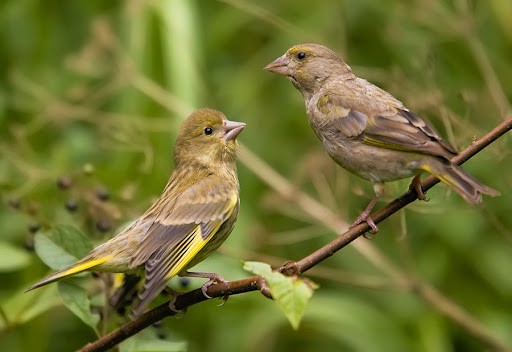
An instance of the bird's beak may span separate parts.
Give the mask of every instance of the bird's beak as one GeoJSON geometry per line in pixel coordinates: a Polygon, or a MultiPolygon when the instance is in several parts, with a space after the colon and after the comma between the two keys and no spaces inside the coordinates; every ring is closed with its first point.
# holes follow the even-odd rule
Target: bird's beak
{"type": "Polygon", "coordinates": [[[290,61],[289,60],[286,56],[286,54],[283,55],[267,65],[264,69],[271,72],[282,75],[286,76],[290,76],[294,75],[292,70],[289,66],[290,61]]]}
{"type": "Polygon", "coordinates": [[[226,120],[224,120],[223,127],[224,134],[222,138],[227,142],[236,139],[238,135],[239,135],[246,125],[245,123],[226,120]]]}

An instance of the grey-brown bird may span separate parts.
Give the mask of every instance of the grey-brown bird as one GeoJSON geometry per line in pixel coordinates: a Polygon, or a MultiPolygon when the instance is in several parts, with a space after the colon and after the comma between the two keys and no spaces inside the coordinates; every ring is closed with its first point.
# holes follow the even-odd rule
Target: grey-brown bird
{"type": "Polygon", "coordinates": [[[500,193],[480,183],[461,168],[449,160],[457,154],[456,149],[438,135],[432,127],[408,109],[398,100],[389,93],[365,80],[354,75],[350,67],[334,52],[327,47],[317,44],[301,44],[292,47],[283,55],[264,67],[268,71],[286,76],[304,97],[308,119],[312,128],[323,144],[328,154],[334,161],[347,170],[373,183],[376,195],[351,227],[366,221],[375,233],[379,230],[370,216],[371,210],[383,192],[385,182],[415,176],[411,185],[415,188],[420,199],[425,199],[420,184],[420,175],[424,170],[433,174],[460,194],[468,203],[475,204],[482,202],[481,193],[496,196],[500,193]]]}
{"type": "Polygon", "coordinates": [[[85,271],[96,271],[134,274],[145,277],[144,287],[139,295],[140,301],[133,313],[137,316],[151,300],[161,292],[175,275],[207,278],[210,280],[202,286],[203,294],[208,297],[205,290],[215,282],[226,282],[219,275],[208,273],[193,273],[186,271],[203,260],[217,249],[232,232],[239,210],[239,182],[237,177],[236,158],[238,147],[237,137],[244,127],[244,123],[229,121],[221,112],[210,109],[200,109],[190,115],[182,125],[174,149],[174,170],[162,194],[145,213],[115,237],[94,249],[80,261],[49,276],[30,287],[28,291],[85,271]]]}

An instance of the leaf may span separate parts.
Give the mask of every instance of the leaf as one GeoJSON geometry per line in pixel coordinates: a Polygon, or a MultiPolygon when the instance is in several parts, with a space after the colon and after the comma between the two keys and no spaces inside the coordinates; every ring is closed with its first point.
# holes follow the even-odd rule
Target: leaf
{"type": "Polygon", "coordinates": [[[10,272],[18,270],[24,268],[30,264],[30,255],[25,251],[7,242],[0,242],[0,272],[10,272]]]}
{"type": "Polygon", "coordinates": [[[300,322],[305,311],[307,304],[312,296],[314,291],[318,286],[310,281],[305,279],[289,277],[277,272],[273,272],[269,264],[258,262],[244,262],[244,269],[250,272],[263,277],[266,281],[272,295],[279,305],[295,330],[299,328],[300,322]]]}
{"type": "Polygon", "coordinates": [[[188,346],[187,342],[175,342],[159,339],[155,331],[147,329],[143,331],[119,344],[119,352],[184,352],[188,350],[188,346]]]}
{"type": "Polygon", "coordinates": [[[184,352],[188,350],[186,342],[174,342],[156,339],[140,339],[131,338],[120,344],[120,352],[184,352]]]}
{"type": "Polygon", "coordinates": [[[60,225],[46,232],[38,232],[34,238],[34,243],[36,252],[43,262],[53,269],[58,270],[70,265],[80,259],[94,248],[87,237],[73,227],[66,225],[60,225]]]}
{"type": "Polygon", "coordinates": [[[64,303],[67,307],[69,309],[86,324],[92,328],[98,335],[97,325],[100,319],[99,314],[91,312],[91,308],[90,301],[85,290],[82,288],[73,284],[69,281],[63,281],[58,283],[58,289],[64,303]]]}
{"type": "Polygon", "coordinates": [[[4,311],[7,322],[0,318],[0,330],[5,328],[7,324],[11,326],[19,325],[28,322],[40,314],[52,308],[61,304],[61,300],[57,293],[57,290],[55,286],[49,286],[49,287],[38,292],[33,291],[25,294],[21,288],[11,297],[2,301],[1,309],[4,311]]]}

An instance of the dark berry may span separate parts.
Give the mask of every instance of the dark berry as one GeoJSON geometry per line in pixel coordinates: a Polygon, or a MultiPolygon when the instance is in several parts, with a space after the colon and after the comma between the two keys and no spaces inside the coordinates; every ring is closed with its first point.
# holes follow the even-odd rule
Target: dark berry
{"type": "Polygon", "coordinates": [[[67,201],[65,205],[66,209],[70,212],[75,212],[78,208],[78,202],[76,200],[72,199],[71,199],[67,201]]]}
{"type": "Polygon", "coordinates": [[[109,192],[106,188],[102,188],[98,190],[97,189],[96,195],[98,199],[102,201],[106,201],[109,200],[110,196],[109,192]]]}
{"type": "Polygon", "coordinates": [[[15,209],[19,209],[20,207],[20,200],[17,198],[12,198],[8,200],[8,204],[11,208],[15,209]]]}
{"type": "Polygon", "coordinates": [[[31,234],[32,233],[36,233],[40,228],[40,223],[36,221],[34,221],[30,223],[28,228],[31,234]]]}
{"type": "Polygon", "coordinates": [[[186,277],[181,277],[179,281],[181,286],[186,287],[189,285],[190,281],[190,279],[186,277]]]}
{"type": "Polygon", "coordinates": [[[101,232],[106,232],[110,230],[111,228],[112,227],[110,222],[109,221],[104,219],[101,219],[96,222],[96,228],[101,232]]]}
{"type": "Polygon", "coordinates": [[[68,189],[72,186],[72,182],[71,178],[67,176],[63,176],[63,177],[58,178],[57,183],[58,188],[63,190],[67,190],[68,189]]]}

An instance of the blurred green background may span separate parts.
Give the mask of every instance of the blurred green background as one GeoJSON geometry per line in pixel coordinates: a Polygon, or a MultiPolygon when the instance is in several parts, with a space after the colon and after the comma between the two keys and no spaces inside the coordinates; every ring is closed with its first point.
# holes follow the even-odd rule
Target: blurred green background
{"type": "MultiPolygon", "coordinates": [[[[161,192],[172,169],[171,152],[180,122],[194,109],[207,106],[221,110],[231,119],[248,123],[240,139],[245,149],[239,164],[242,203],[237,227],[220,251],[196,267],[197,271],[217,272],[230,281],[251,275],[243,271],[239,260],[260,260],[277,267],[288,260],[297,260],[332,240],[360,213],[374,193],[370,184],[333,165],[308,125],[302,97],[286,79],[263,71],[263,67],[295,44],[314,41],[328,46],[345,58],[357,74],[387,90],[431,124],[460,151],[511,115],[512,81],[512,2],[505,0],[474,1],[460,0],[386,0],[254,1],[129,0],[125,1],[77,0],[3,0],[0,7],[0,351],[71,351],[97,338],[94,331],[65,308],[54,284],[23,295],[24,289],[50,272],[33,251],[33,234],[62,223],[74,226],[98,244],[116,233],[122,225],[140,215],[161,192]]],[[[483,206],[472,207],[442,184],[428,192],[429,203],[415,202],[380,225],[380,233],[371,241],[359,239],[305,275],[321,286],[310,301],[299,331],[294,331],[277,305],[256,292],[231,297],[222,308],[215,299],[192,307],[182,319],[169,318],[122,345],[122,350],[233,351],[480,351],[497,349],[499,344],[512,346],[512,154],[512,140],[510,132],[468,162],[464,168],[482,182],[502,192],[501,198],[484,197],[483,206]],[[160,345],[141,349],[146,340],[157,341],[160,345]]],[[[92,296],[93,310],[103,313],[104,281],[89,276],[79,280],[92,296]]],[[[389,184],[383,200],[391,200],[407,189],[409,179],[389,184]]],[[[113,314],[99,330],[110,331],[128,319],[113,314]]],[[[177,278],[171,285],[177,289],[199,288],[201,279],[181,288],[177,278]]]]}

